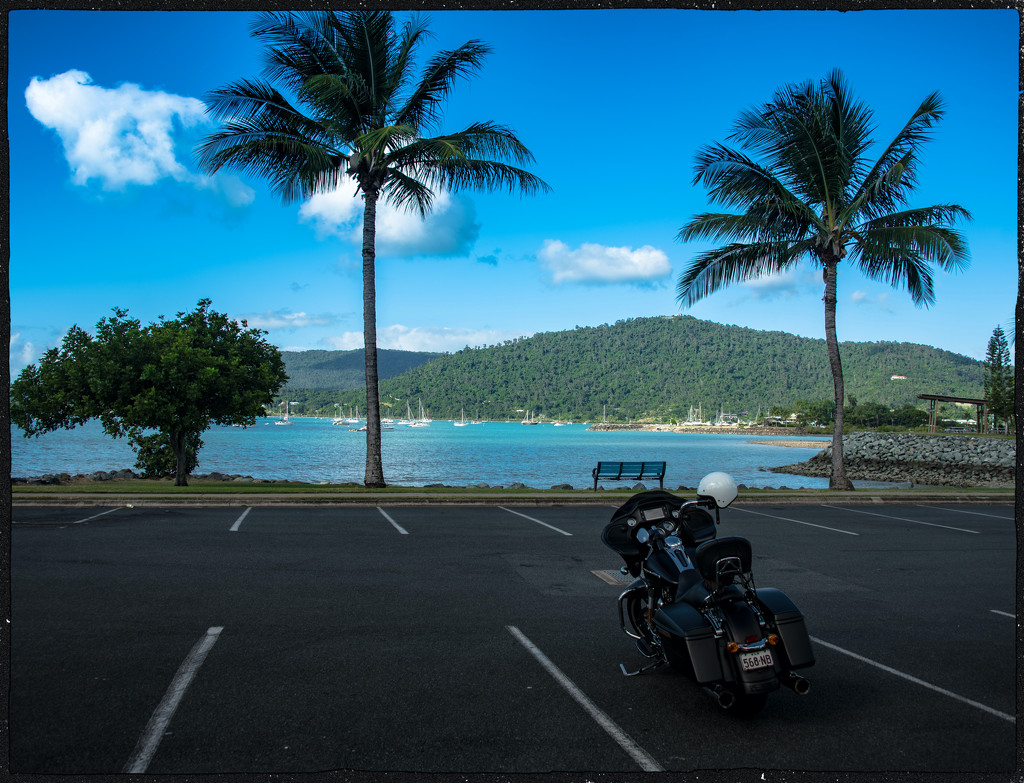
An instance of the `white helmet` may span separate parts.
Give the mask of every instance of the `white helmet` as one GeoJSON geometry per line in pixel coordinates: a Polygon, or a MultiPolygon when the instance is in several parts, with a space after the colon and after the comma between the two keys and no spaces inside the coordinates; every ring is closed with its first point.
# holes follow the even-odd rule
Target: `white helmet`
{"type": "Polygon", "coordinates": [[[729,474],[722,472],[714,472],[704,477],[699,483],[697,491],[698,497],[709,497],[713,499],[719,508],[724,508],[731,504],[736,498],[738,493],[737,486],[734,480],[729,474]]]}

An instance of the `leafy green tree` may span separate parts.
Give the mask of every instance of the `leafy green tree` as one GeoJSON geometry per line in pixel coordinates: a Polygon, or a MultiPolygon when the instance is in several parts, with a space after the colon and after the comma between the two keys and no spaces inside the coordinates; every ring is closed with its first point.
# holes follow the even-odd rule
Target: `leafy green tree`
{"type": "Polygon", "coordinates": [[[121,308],[97,324],[94,337],[73,325],[59,347],[47,351],[38,364],[26,367],[11,386],[11,420],[29,437],[60,429],[70,429],[94,418],[100,421],[106,433],[114,437],[127,436],[140,457],[139,465],[150,475],[174,474],[176,486],[184,486],[202,443],[200,436],[213,424],[252,425],[288,378],[279,350],[264,340],[265,331],[250,328],[210,309],[210,299],[201,299],[194,311],[178,313],[177,318],[144,326],[121,308]],[[168,449],[173,457],[173,471],[168,461],[168,449]]]}
{"type": "Polygon", "coordinates": [[[851,96],[841,72],[835,70],[819,83],[791,84],[777,91],[771,101],[741,114],[730,137],[740,149],[718,144],[703,147],[697,154],[694,182],[706,185],[711,201],[743,210],[738,214],[706,213],[697,215],[678,232],[682,241],[711,239],[728,243],[698,255],[678,280],[677,299],[685,307],[730,284],[786,271],[805,259],[821,269],[824,283],[825,333],[836,407],[830,489],[853,489],[846,475],[842,449],[844,382],[836,330],[837,278],[840,263],[847,259],[869,278],[905,287],[917,306],[934,302],[931,263],[948,270],[959,270],[968,264],[966,241],[952,225],[971,216],[963,207],[951,203],[917,208],[906,206],[920,168],[920,150],[944,110],[938,93],[929,94],[873,164],[866,156],[872,145],[872,111],[851,96]]]}
{"type": "Polygon", "coordinates": [[[243,80],[214,91],[207,101],[209,111],[224,125],[199,147],[199,167],[211,174],[225,167],[265,178],[286,203],[353,182],[364,201],[362,244],[367,433],[365,484],[369,487],[385,487],[381,461],[375,299],[375,251],[376,211],[378,199],[428,214],[437,187],[459,190],[466,188],[535,192],[549,188],[541,179],[519,167],[534,159],[510,128],[487,121],[474,123],[457,132],[432,136],[440,127],[442,108],[457,79],[477,74],[490,48],[476,39],[433,56],[418,79],[413,72],[414,54],[428,32],[425,24],[415,17],[398,29],[390,12],[361,10],[344,12],[264,13],[252,24],[251,34],[265,42],[266,74],[292,93],[295,103],[267,81],[243,80]]]}
{"type": "Polygon", "coordinates": [[[988,411],[993,414],[996,426],[1001,418],[1012,422],[1014,414],[1014,377],[1011,365],[1007,339],[1001,327],[997,326],[994,330],[987,347],[984,377],[984,398],[989,401],[988,411]]]}
{"type": "Polygon", "coordinates": [[[835,421],[836,406],[833,400],[798,400],[794,406],[798,422],[803,425],[810,425],[825,426],[835,421]]]}
{"type": "MultiPolygon", "coordinates": [[[[129,441],[137,456],[135,466],[148,478],[159,478],[177,475],[177,456],[174,452],[170,437],[164,432],[146,434],[130,435],[129,441]]],[[[198,453],[204,443],[198,433],[190,433],[185,443],[185,476],[190,475],[198,465],[198,453]]]]}

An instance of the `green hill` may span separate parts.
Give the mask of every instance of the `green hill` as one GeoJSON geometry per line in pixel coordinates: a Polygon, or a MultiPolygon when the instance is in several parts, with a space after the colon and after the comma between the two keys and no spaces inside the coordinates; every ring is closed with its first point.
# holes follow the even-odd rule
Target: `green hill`
{"type": "MultiPolygon", "coordinates": [[[[382,403],[390,403],[396,415],[403,414],[408,400],[415,411],[419,398],[434,418],[455,418],[464,407],[467,416],[495,419],[518,418],[525,409],[545,418],[600,421],[606,409],[608,421],[686,419],[690,406],[702,408],[706,417],[721,411],[736,413],[791,406],[798,400],[832,399],[833,393],[824,340],[702,321],[687,315],[631,319],[610,325],[539,334],[484,348],[467,349],[441,356],[380,382],[382,403]]],[[[897,407],[907,403],[919,405],[918,393],[981,397],[983,366],[979,360],[918,344],[889,342],[844,343],[840,344],[847,392],[862,401],[897,407]]],[[[347,405],[365,405],[362,390],[329,396],[310,395],[306,401],[312,407],[340,401],[347,405]]],[[[328,388],[326,374],[318,388],[328,388]]],[[[298,377],[289,386],[299,389],[298,377]]]]}
{"type": "MultiPolygon", "coordinates": [[[[365,362],[363,349],[346,351],[311,350],[298,352],[284,351],[282,355],[290,379],[285,390],[330,390],[335,391],[364,388],[365,384],[365,362]]],[[[382,379],[394,377],[440,356],[442,354],[384,349],[378,349],[378,377],[382,379]]]]}

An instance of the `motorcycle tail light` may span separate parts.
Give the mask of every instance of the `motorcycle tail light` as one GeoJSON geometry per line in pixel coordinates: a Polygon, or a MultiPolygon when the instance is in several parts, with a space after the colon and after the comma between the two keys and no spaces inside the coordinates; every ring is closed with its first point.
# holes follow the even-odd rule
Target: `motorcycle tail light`
{"type": "Polygon", "coordinates": [[[726,650],[730,653],[736,653],[739,649],[739,645],[735,642],[728,642],[726,646],[726,650]]]}
{"type": "Polygon", "coordinates": [[[769,634],[767,638],[769,645],[774,646],[778,644],[779,638],[777,634],[769,634]]]}

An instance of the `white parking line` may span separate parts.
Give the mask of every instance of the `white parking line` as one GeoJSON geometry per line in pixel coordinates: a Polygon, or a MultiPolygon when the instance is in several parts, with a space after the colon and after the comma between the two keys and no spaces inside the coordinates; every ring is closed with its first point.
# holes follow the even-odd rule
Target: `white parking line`
{"type": "Polygon", "coordinates": [[[940,509],[944,511],[987,517],[999,519],[1007,521],[1014,521],[1014,517],[1008,517],[999,515],[987,514],[979,512],[950,508],[934,506],[929,506],[918,504],[916,504],[916,507],[934,509],[940,509]]]}
{"type": "Polygon", "coordinates": [[[210,627],[206,633],[194,646],[179,668],[164,696],[151,717],[132,755],[124,768],[124,773],[141,773],[145,772],[160,743],[165,731],[189,685],[222,631],[224,627],[210,627]]]}
{"type": "Polygon", "coordinates": [[[953,530],[955,531],[975,534],[979,534],[979,531],[960,528],[917,520],[872,512],[865,511],[844,506],[840,507],[826,505],[822,505],[821,507],[841,510],[868,515],[918,524],[935,527],[953,530]]]}
{"type": "Polygon", "coordinates": [[[69,523],[70,524],[81,524],[106,515],[114,512],[120,510],[120,507],[112,509],[94,515],[92,516],[69,523]]]}
{"type": "Polygon", "coordinates": [[[749,509],[731,506],[730,509],[786,521],[823,529],[854,536],[858,536],[858,533],[799,520],[760,512],[753,511],[749,509]]]}
{"type": "Polygon", "coordinates": [[[379,511],[399,533],[404,535],[408,535],[408,531],[394,521],[391,516],[386,513],[381,507],[377,507],[379,511]]]}
{"type": "Polygon", "coordinates": [[[1007,617],[1014,619],[1016,619],[1016,615],[999,610],[991,609],[990,612],[1007,617]]]}
{"type": "Polygon", "coordinates": [[[519,516],[546,527],[566,536],[572,536],[573,534],[556,527],[537,519],[513,510],[503,507],[499,507],[500,509],[519,516]]]}
{"type": "Polygon", "coordinates": [[[653,757],[642,748],[628,735],[605,713],[592,702],[565,674],[515,626],[506,626],[507,630],[524,646],[547,671],[592,718],[596,721],[643,770],[649,772],[663,772],[664,770],[653,757]]]}
{"type": "Polygon", "coordinates": [[[235,522],[229,530],[229,532],[237,532],[242,522],[247,516],[251,510],[251,507],[247,507],[241,515],[235,522]]]}
{"type": "Polygon", "coordinates": [[[905,673],[812,636],[811,638],[814,643],[831,649],[849,656],[887,672],[976,708],[1012,723],[1016,722],[1015,716],[999,711],[973,700],[969,699],[905,673]]]}

